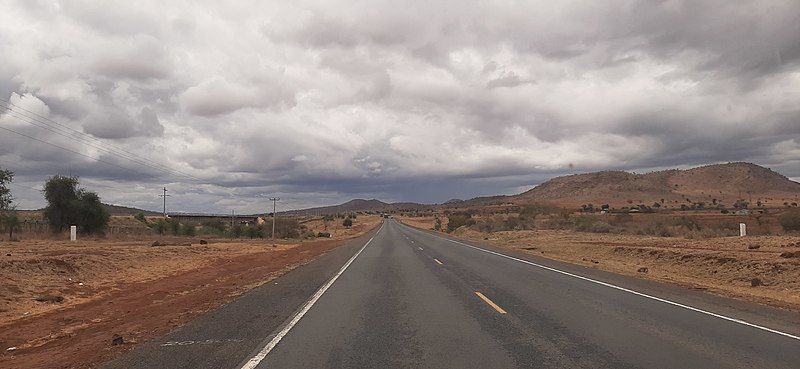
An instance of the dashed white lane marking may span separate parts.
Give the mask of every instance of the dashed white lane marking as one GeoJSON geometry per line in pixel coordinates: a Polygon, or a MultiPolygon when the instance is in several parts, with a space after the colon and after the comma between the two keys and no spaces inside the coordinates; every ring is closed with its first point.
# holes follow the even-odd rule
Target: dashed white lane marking
{"type": "Polygon", "coordinates": [[[735,318],[712,312],[662,298],[650,295],[640,292],[608,283],[561,270],[507,255],[477,247],[458,241],[433,235],[408,227],[410,229],[416,232],[445,240],[480,251],[523,263],[543,269],[611,288],[639,296],[696,312],[717,318],[754,328],[800,341],[800,336],[795,335],[759,325],[735,318]]]}
{"type": "Polygon", "coordinates": [[[418,247],[418,248],[421,252],[423,249],[422,247],[418,247]]]}
{"type": "Polygon", "coordinates": [[[434,259],[434,260],[437,264],[442,265],[444,264],[439,260],[435,258],[434,259]]]}
{"type": "Polygon", "coordinates": [[[240,367],[240,369],[253,369],[259,364],[282,339],[300,320],[330,287],[344,272],[372,241],[377,234],[379,234],[383,227],[384,222],[378,231],[354,256],[350,258],[336,274],[326,283],[305,303],[300,311],[294,315],[288,323],[253,357],[240,367]]]}

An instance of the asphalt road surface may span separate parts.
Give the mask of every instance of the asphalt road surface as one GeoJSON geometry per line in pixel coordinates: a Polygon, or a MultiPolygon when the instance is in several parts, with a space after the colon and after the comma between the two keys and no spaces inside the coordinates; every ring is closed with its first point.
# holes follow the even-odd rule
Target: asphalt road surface
{"type": "Polygon", "coordinates": [[[799,368],[800,360],[800,314],[714,296],[705,293],[458,241],[387,220],[381,228],[315,260],[158,340],[144,344],[126,356],[107,364],[106,368],[575,368],[799,368]]]}

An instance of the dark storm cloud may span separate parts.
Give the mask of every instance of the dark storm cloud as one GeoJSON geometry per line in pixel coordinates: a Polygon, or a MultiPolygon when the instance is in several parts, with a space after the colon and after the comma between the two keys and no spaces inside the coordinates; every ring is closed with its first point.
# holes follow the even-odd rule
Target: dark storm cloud
{"type": "MultiPolygon", "coordinates": [[[[792,177],[800,177],[800,114],[797,109],[800,94],[800,4],[795,1],[619,1],[519,3],[432,1],[345,3],[315,2],[196,2],[189,4],[6,1],[0,8],[0,97],[115,147],[115,153],[149,160],[145,166],[33,125],[28,119],[0,115],[0,125],[82,153],[91,159],[5,132],[0,137],[0,166],[15,168],[23,185],[36,186],[52,173],[77,173],[108,201],[158,209],[157,189],[165,185],[175,189],[175,206],[188,211],[259,211],[270,194],[287,199],[283,206],[299,207],[340,202],[353,197],[375,197],[387,200],[431,202],[482,195],[519,192],[554,175],[605,169],[639,170],[741,160],[764,164],[792,177]],[[172,169],[167,171],[153,167],[153,161],[172,169]]],[[[32,207],[42,203],[35,191],[19,196],[21,204],[32,207]]]]}

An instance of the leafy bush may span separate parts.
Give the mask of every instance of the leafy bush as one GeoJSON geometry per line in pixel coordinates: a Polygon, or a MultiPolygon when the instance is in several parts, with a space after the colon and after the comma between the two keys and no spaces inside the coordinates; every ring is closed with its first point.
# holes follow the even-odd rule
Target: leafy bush
{"type": "Polygon", "coordinates": [[[264,238],[264,231],[262,226],[249,226],[244,228],[244,234],[246,237],[253,238],[264,238]]]}
{"type": "Polygon", "coordinates": [[[684,216],[678,218],[674,220],[674,225],[685,228],[690,231],[698,231],[702,229],[701,225],[692,218],[684,216]]]}
{"type": "Polygon", "coordinates": [[[531,204],[523,207],[520,211],[520,215],[524,216],[528,216],[535,217],[540,215],[544,215],[557,214],[563,212],[563,210],[557,207],[549,205],[543,204],[531,204]]]}
{"type": "Polygon", "coordinates": [[[140,212],[135,215],[134,214],[134,219],[135,219],[143,223],[147,224],[147,221],[144,214],[141,212],[140,212]]]}
{"type": "Polygon", "coordinates": [[[13,241],[13,232],[19,229],[20,221],[16,214],[11,214],[7,215],[0,215],[0,225],[5,232],[6,230],[9,234],[9,239],[13,241]]]}
{"type": "Polygon", "coordinates": [[[151,229],[153,229],[157,234],[164,235],[166,232],[166,223],[162,220],[158,220],[150,225],[151,229]]]}
{"type": "Polygon", "coordinates": [[[572,229],[579,231],[590,231],[591,227],[595,220],[595,218],[591,216],[578,216],[572,219],[572,229]]]}
{"type": "Polygon", "coordinates": [[[351,218],[346,218],[343,222],[343,226],[348,228],[352,226],[353,224],[353,222],[351,218]]]}
{"type": "Polygon", "coordinates": [[[454,213],[449,216],[448,219],[447,229],[448,233],[453,231],[458,228],[464,226],[469,226],[475,224],[475,220],[473,219],[471,214],[467,213],[454,213]]]}
{"type": "Polygon", "coordinates": [[[785,231],[800,231],[800,211],[796,210],[791,210],[793,211],[788,211],[784,213],[779,217],[779,221],[781,225],[785,231]]]}
{"type": "Polygon", "coordinates": [[[179,222],[175,219],[161,219],[151,224],[151,228],[159,234],[164,235],[166,234],[177,235],[181,234],[181,226],[179,222]]]}
{"type": "Polygon", "coordinates": [[[181,235],[186,236],[195,236],[196,234],[196,229],[195,225],[191,224],[184,224],[180,226],[180,231],[181,235]]]}
{"type": "MultiPolygon", "coordinates": [[[[279,217],[275,219],[275,237],[283,239],[288,238],[300,238],[305,227],[299,223],[297,219],[279,217]]],[[[268,222],[264,227],[264,235],[271,237],[271,224],[268,222]]]]}
{"type": "Polygon", "coordinates": [[[236,224],[228,231],[228,236],[232,238],[238,238],[242,236],[244,232],[243,228],[240,224],[236,224]]]}
{"type": "Polygon", "coordinates": [[[330,238],[331,236],[332,235],[328,232],[318,232],[316,236],[319,237],[330,238]]]}
{"type": "Polygon", "coordinates": [[[604,221],[596,221],[591,225],[590,232],[599,233],[610,233],[613,228],[610,224],[604,221]]]}
{"type": "Polygon", "coordinates": [[[214,220],[210,220],[206,221],[201,224],[202,228],[202,232],[206,234],[223,235],[228,227],[224,221],[218,219],[214,220]]]}

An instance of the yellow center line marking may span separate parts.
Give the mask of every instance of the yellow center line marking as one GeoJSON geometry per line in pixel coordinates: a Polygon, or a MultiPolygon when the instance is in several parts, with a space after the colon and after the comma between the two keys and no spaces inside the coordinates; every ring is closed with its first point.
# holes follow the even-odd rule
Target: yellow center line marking
{"type": "Polygon", "coordinates": [[[480,292],[476,291],[475,291],[475,294],[499,313],[501,314],[505,314],[508,313],[480,292]]]}
{"type": "Polygon", "coordinates": [[[440,265],[443,265],[443,263],[439,260],[435,258],[434,257],[434,261],[440,265]]]}

